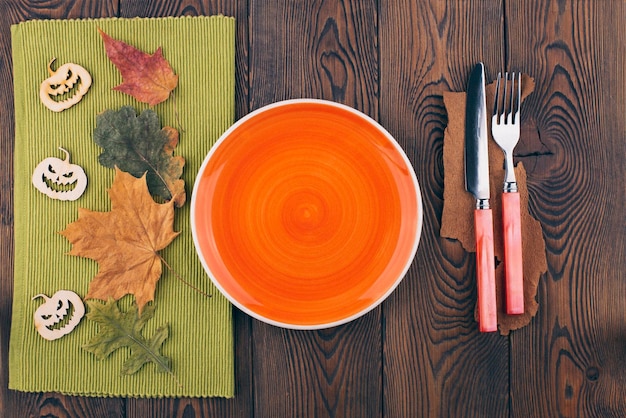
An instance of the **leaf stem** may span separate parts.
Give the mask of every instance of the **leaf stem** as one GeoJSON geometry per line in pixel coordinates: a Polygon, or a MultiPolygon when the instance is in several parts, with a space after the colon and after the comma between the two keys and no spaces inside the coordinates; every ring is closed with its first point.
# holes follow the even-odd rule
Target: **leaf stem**
{"type": "Polygon", "coordinates": [[[205,292],[184,279],[174,270],[160,254],[156,253],[157,255],[163,263],[176,278],[186,285],[192,289],[205,296],[209,298],[213,297],[212,296],[212,295],[205,292]]]}
{"type": "Polygon", "coordinates": [[[173,101],[173,105],[175,117],[176,120],[178,125],[181,132],[186,132],[180,120],[180,115],[178,111],[176,96],[174,92],[172,90],[171,94],[173,101]]]}
{"type": "Polygon", "coordinates": [[[180,389],[182,389],[184,388],[183,384],[179,381],[176,375],[170,370],[168,370],[168,374],[170,374],[170,375],[176,383],[180,389]]]}

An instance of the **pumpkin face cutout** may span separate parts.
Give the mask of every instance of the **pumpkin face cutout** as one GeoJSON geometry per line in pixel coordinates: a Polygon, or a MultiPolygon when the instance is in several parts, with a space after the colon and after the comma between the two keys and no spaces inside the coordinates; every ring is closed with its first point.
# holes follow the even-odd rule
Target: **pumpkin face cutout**
{"type": "Polygon", "coordinates": [[[56,340],[71,332],[78,324],[84,315],[85,311],[84,305],[81,298],[74,292],[67,290],[59,290],[50,298],[42,294],[34,296],[33,300],[43,296],[45,303],[40,306],[34,313],[34,321],[35,327],[41,336],[47,340],[56,340]]]}
{"type": "Polygon", "coordinates": [[[66,201],[72,201],[78,199],[85,191],[87,184],[87,177],[82,167],[70,163],[70,157],[69,152],[60,147],[59,149],[63,151],[66,155],[65,161],[55,157],[47,158],[40,162],[35,169],[32,176],[32,183],[39,191],[54,199],[66,201]]]}
{"type": "Polygon", "coordinates": [[[55,71],[52,70],[51,65],[57,59],[53,59],[48,65],[48,69],[50,77],[43,81],[40,87],[40,98],[44,105],[51,110],[56,112],[60,112],[78,103],[90,88],[92,81],[90,74],[82,66],[71,63],[67,63],[61,66],[55,71]]]}

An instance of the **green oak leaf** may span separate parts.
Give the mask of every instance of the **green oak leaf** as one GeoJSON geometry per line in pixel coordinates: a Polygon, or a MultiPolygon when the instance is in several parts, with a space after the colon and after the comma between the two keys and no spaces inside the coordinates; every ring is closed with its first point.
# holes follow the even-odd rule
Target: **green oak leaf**
{"type": "Polygon", "coordinates": [[[93,133],[94,142],[104,149],[99,156],[99,161],[103,166],[111,168],[117,167],[139,179],[145,172],[150,193],[166,200],[174,200],[176,207],[181,207],[186,200],[185,185],[181,177],[185,161],[182,156],[173,156],[174,150],[178,143],[178,131],[171,127],[161,127],[157,114],[150,109],[144,110],[138,117],[134,108],[129,106],[124,106],[117,111],[108,110],[98,115],[96,119],[96,126],[93,133]]]}
{"type": "Polygon", "coordinates": [[[94,354],[99,360],[103,360],[116,350],[125,347],[131,348],[131,355],[123,364],[121,373],[127,375],[134,374],[145,364],[151,362],[155,364],[159,372],[172,374],[169,359],[160,353],[160,348],[169,335],[168,323],[157,329],[150,339],[146,340],[141,332],[143,327],[154,316],[154,305],[146,305],[139,317],[137,305],[133,304],[126,312],[120,311],[116,301],[111,298],[104,304],[91,299],[86,301],[89,308],[87,318],[98,323],[100,331],[86,344],[82,348],[94,354]]]}

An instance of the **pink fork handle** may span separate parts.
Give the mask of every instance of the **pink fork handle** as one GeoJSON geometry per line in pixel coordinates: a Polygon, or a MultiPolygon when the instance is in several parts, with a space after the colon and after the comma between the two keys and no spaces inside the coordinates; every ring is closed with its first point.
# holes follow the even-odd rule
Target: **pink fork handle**
{"type": "Polygon", "coordinates": [[[524,297],[523,276],[522,253],[521,225],[520,210],[520,196],[518,192],[506,192],[502,194],[502,207],[504,242],[505,287],[506,291],[506,308],[507,314],[524,314],[524,297]]]}
{"type": "Polygon", "coordinates": [[[480,332],[490,332],[497,331],[497,311],[495,281],[494,248],[493,229],[493,217],[491,209],[476,209],[474,212],[474,217],[476,240],[477,285],[477,296],[479,328],[480,332]]]}

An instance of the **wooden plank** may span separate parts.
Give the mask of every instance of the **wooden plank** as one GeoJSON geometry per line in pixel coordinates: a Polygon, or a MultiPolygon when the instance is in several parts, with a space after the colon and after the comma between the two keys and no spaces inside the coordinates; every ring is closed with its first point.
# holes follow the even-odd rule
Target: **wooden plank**
{"type": "Polygon", "coordinates": [[[278,100],[306,97],[321,98],[347,104],[375,118],[378,114],[377,94],[378,60],[376,47],[377,17],[376,3],[370,0],[365,2],[334,0],[320,3],[291,1],[270,8],[263,1],[253,1],[251,9],[250,106],[254,109],[278,100]]]}
{"type": "Polygon", "coordinates": [[[124,409],[124,401],[120,399],[83,398],[51,393],[27,393],[8,390],[8,345],[10,332],[13,286],[13,157],[14,125],[13,88],[10,25],[26,20],[35,19],[53,19],[117,16],[117,1],[75,1],[68,4],[60,2],[38,4],[28,1],[18,1],[0,0],[0,81],[5,88],[0,90],[0,101],[2,108],[0,115],[0,261],[0,339],[1,360],[0,365],[0,415],[7,417],[42,416],[84,416],[97,417],[120,416],[124,409]]]}
{"type": "MultiPolygon", "coordinates": [[[[251,322],[249,317],[234,308],[235,350],[235,378],[236,386],[234,399],[211,398],[205,399],[127,399],[126,417],[169,416],[200,416],[239,417],[252,416],[252,403],[251,336],[251,322]]],[[[221,15],[234,16],[236,20],[236,113],[238,118],[248,113],[248,27],[246,18],[248,13],[246,1],[231,1],[207,0],[203,1],[183,0],[165,2],[156,0],[147,1],[141,0],[123,0],[120,5],[120,17],[143,17],[221,15]]]]}
{"type": "MultiPolygon", "coordinates": [[[[261,1],[251,1],[250,90],[250,108],[254,109],[279,100],[306,97],[327,99],[347,104],[377,118],[377,83],[378,61],[376,48],[377,6],[373,1],[350,1],[302,2],[296,0],[269,4],[261,1]]],[[[378,416],[382,415],[381,340],[380,308],[349,324],[322,331],[291,331],[253,321],[254,355],[253,359],[255,415],[265,417],[342,416],[378,416]]]]}
{"type": "Polygon", "coordinates": [[[626,312],[626,258],[624,218],[624,140],[626,132],[626,77],[625,73],[626,39],[626,3],[621,0],[595,1],[506,1],[509,68],[526,72],[535,78],[537,85],[522,116],[524,128],[518,154],[528,171],[528,185],[533,213],[542,222],[550,272],[542,280],[539,296],[539,312],[531,326],[512,335],[512,417],[541,416],[579,417],[583,416],[626,417],[624,335],[626,312]]]}
{"type": "Polygon", "coordinates": [[[488,79],[500,68],[504,45],[502,38],[502,10],[500,1],[460,2],[434,0],[420,2],[406,1],[380,2],[380,120],[406,151],[415,168],[421,186],[424,205],[424,227],[416,258],[409,272],[397,290],[384,305],[385,335],[384,345],[385,415],[391,417],[424,416],[464,417],[471,416],[508,417],[509,358],[507,338],[496,334],[480,334],[474,319],[475,293],[475,255],[466,253],[457,242],[440,238],[439,232],[443,201],[443,134],[448,119],[441,95],[446,91],[465,91],[469,72],[477,61],[485,62],[488,79]]]}

